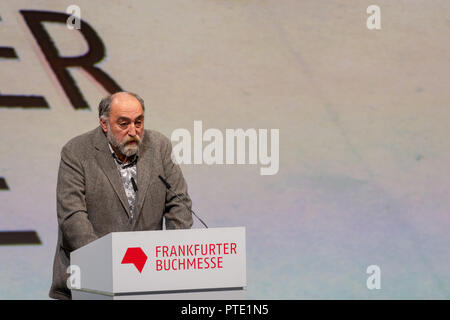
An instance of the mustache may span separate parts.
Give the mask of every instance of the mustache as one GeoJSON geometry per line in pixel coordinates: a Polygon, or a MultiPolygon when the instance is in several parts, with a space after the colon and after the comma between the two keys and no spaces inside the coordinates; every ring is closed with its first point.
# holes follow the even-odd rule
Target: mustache
{"type": "Polygon", "coordinates": [[[127,144],[131,142],[136,142],[138,144],[141,142],[141,138],[140,137],[136,135],[137,136],[131,137],[129,137],[126,139],[127,140],[122,143],[127,144]]]}

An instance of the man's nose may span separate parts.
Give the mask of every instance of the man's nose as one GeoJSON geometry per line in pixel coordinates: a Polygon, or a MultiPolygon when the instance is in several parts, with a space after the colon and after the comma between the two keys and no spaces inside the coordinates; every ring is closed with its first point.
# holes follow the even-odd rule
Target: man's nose
{"type": "Polygon", "coordinates": [[[128,129],[128,135],[133,137],[136,136],[136,128],[134,123],[131,123],[128,129]]]}

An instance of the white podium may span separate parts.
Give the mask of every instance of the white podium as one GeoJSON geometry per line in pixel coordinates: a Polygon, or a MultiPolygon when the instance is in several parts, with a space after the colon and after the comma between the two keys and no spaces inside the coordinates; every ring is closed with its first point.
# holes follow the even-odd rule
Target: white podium
{"type": "Polygon", "coordinates": [[[70,253],[71,265],[78,270],[79,281],[71,285],[72,299],[221,299],[245,299],[246,284],[246,266],[245,227],[223,228],[123,232],[111,233],[70,253]]]}

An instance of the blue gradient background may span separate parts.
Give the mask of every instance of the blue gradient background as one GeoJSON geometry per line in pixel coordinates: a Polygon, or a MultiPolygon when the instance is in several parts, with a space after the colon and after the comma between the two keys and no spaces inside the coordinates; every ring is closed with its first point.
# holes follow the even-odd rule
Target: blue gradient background
{"type": "MultiPolygon", "coordinates": [[[[185,128],[193,133],[193,120],[202,120],[204,128],[280,129],[280,171],[274,176],[260,176],[258,165],[182,165],[194,209],[212,227],[245,226],[247,231],[248,299],[450,299],[450,184],[449,174],[450,152],[450,58],[450,5],[448,1],[376,1],[381,9],[381,30],[369,31],[366,27],[368,1],[235,1],[172,1],[78,1],[83,19],[95,29],[105,43],[108,57],[98,65],[124,88],[141,94],[146,102],[146,127],[160,131],[169,137],[174,129],[185,128]],[[374,264],[381,268],[381,290],[368,290],[366,268],[374,264]]],[[[96,106],[105,92],[83,72],[74,68],[70,70],[93,110],[75,111],[66,98],[19,13],[19,9],[37,9],[63,12],[72,1],[1,1],[0,46],[13,46],[20,60],[0,59],[0,92],[4,94],[39,94],[45,96],[50,105],[48,110],[0,108],[0,175],[6,178],[10,191],[0,191],[0,230],[37,230],[43,244],[39,246],[0,246],[0,299],[48,299],[57,231],[55,190],[60,148],[71,138],[98,125],[96,106]]],[[[82,37],[60,25],[45,24],[62,55],[80,55],[88,49],[82,37]]]]}

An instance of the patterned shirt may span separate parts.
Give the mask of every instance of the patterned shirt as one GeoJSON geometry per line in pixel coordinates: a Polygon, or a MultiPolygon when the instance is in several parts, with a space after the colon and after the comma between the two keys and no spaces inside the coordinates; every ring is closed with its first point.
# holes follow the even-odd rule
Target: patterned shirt
{"type": "Polygon", "coordinates": [[[135,208],[137,201],[137,164],[138,154],[135,155],[126,163],[121,162],[112,148],[110,144],[108,144],[111,151],[122,180],[126,196],[128,201],[130,214],[130,221],[132,220],[135,214],[135,208]],[[133,186],[132,178],[136,185],[133,186]]]}

